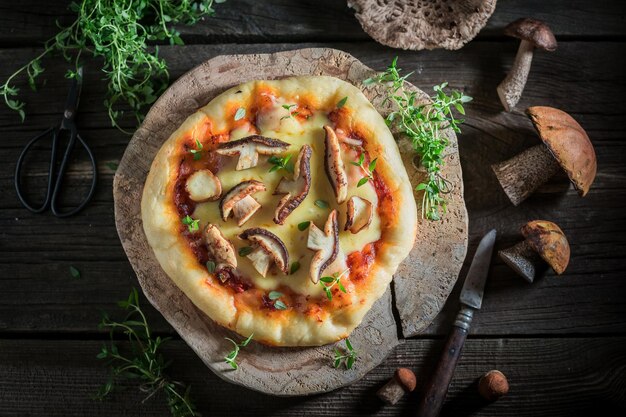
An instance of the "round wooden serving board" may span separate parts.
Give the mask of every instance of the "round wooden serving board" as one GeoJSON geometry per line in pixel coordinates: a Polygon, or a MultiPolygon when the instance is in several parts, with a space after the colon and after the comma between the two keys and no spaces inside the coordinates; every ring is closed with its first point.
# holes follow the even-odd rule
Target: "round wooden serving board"
{"type": "MultiPolygon", "coordinates": [[[[328,48],[313,48],[270,54],[218,56],[200,65],[181,77],[158,99],[129,143],[115,175],[114,190],[116,226],[123,246],[147,298],[155,306],[210,369],[225,380],[265,393],[284,396],[305,395],[329,391],[354,382],[381,363],[399,342],[396,321],[393,316],[391,289],[376,303],[358,328],[351,334],[350,339],[358,353],[358,359],[352,370],[332,368],[335,345],[300,348],[275,348],[253,342],[239,353],[239,370],[233,371],[222,359],[233,348],[225,337],[241,340],[239,336],[216,324],[192,304],[162,270],[146,240],[141,219],[140,205],[143,187],[153,159],[160,147],[186,118],[223,91],[235,85],[257,79],[274,79],[299,75],[329,75],[348,81],[361,88],[383,116],[390,110],[382,105],[385,90],[380,86],[362,87],[361,82],[375,72],[347,53],[328,48]]],[[[424,330],[441,309],[455,282],[465,256],[467,244],[467,214],[463,199],[463,188],[456,138],[450,130],[450,148],[443,174],[454,186],[449,196],[449,211],[442,222],[420,221],[415,248],[396,273],[394,287],[396,304],[405,338],[424,330]]],[[[413,165],[414,154],[405,140],[400,145],[406,167],[415,185],[421,181],[421,172],[413,165]]]]}

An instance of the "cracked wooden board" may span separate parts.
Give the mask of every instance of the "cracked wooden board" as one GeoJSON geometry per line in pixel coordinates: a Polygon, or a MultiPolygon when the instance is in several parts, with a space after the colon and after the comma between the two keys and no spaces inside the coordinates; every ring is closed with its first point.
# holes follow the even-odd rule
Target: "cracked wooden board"
{"type": "MultiPolygon", "coordinates": [[[[235,85],[257,79],[273,79],[298,75],[331,75],[357,85],[373,74],[372,70],[345,52],[323,48],[313,48],[271,54],[219,56],[200,65],[178,79],[156,102],[131,140],[115,174],[114,189],[116,225],[121,241],[146,296],[210,369],[223,379],[265,393],[284,396],[306,395],[329,391],[352,383],[380,364],[398,343],[397,327],[392,311],[391,289],[376,302],[361,324],[349,337],[359,353],[358,362],[352,370],[336,369],[332,367],[334,345],[309,348],[273,348],[253,342],[239,355],[240,370],[233,371],[222,360],[232,347],[223,337],[239,338],[230,331],[216,324],[194,306],[162,270],[146,240],[141,221],[140,204],[143,187],[152,161],[162,144],[187,117],[223,91],[235,85]]],[[[424,329],[443,305],[462,264],[467,238],[467,218],[463,201],[455,136],[450,136],[453,144],[451,156],[457,163],[449,167],[454,182],[451,217],[441,225],[421,222],[417,242],[432,239],[426,247],[416,246],[399,270],[394,288],[403,330],[424,329]],[[430,260],[432,248],[453,248],[455,244],[463,250],[458,265],[449,257],[430,260]],[[448,241],[449,233],[439,237],[440,229],[449,229],[451,224],[462,229],[455,242],[448,241]]],[[[373,86],[363,92],[384,115],[382,103],[384,93],[380,86],[373,86]]],[[[420,175],[409,161],[409,177],[418,181],[420,175]]]]}

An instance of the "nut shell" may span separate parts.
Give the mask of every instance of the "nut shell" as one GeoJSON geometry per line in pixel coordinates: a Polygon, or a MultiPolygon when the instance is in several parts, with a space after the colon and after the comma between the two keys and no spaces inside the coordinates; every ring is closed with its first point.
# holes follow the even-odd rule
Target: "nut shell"
{"type": "Polygon", "coordinates": [[[596,175],[597,165],[595,150],[586,132],[569,114],[554,108],[542,106],[535,106],[525,110],[543,141],[564,170],[581,196],[585,196],[594,180],[596,175]]]}
{"type": "Polygon", "coordinates": [[[553,222],[542,220],[535,220],[529,222],[521,228],[522,235],[526,238],[526,242],[552,267],[557,274],[562,274],[568,265],[570,257],[570,247],[567,239],[562,230],[553,222]]]}
{"type": "Polygon", "coordinates": [[[509,385],[506,376],[501,372],[497,370],[491,370],[482,376],[479,381],[478,388],[479,394],[484,398],[490,401],[494,401],[507,394],[509,390],[509,385]]]}

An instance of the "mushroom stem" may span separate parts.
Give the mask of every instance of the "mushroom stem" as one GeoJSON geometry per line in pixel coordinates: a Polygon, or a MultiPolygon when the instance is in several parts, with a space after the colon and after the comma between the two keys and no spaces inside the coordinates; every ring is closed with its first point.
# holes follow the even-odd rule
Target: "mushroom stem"
{"type": "Polygon", "coordinates": [[[529,196],[538,188],[558,172],[560,168],[559,164],[545,145],[539,144],[526,150],[506,161],[492,165],[492,169],[506,194],[509,198],[513,205],[517,206],[529,196]]]}
{"type": "Polygon", "coordinates": [[[498,85],[497,90],[500,100],[506,111],[510,112],[518,102],[524,89],[530,69],[533,56],[533,52],[535,47],[533,43],[526,40],[522,40],[519,47],[515,60],[510,71],[504,80],[498,85]]]}
{"type": "Polygon", "coordinates": [[[498,252],[500,258],[516,272],[530,283],[532,283],[534,279],[536,270],[542,261],[541,257],[533,250],[526,240],[525,240],[507,249],[498,252]]]}

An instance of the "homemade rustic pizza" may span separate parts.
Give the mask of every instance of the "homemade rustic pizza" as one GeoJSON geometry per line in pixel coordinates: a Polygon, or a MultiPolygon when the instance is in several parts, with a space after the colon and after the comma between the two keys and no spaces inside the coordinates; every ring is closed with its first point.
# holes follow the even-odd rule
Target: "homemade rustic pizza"
{"type": "Polygon", "coordinates": [[[329,76],[305,76],[272,81],[252,81],[227,90],[191,116],[165,142],[152,163],[142,197],[142,220],[147,239],[164,271],[197,307],[218,323],[256,341],[276,346],[301,346],[322,345],[347,337],[387,289],[393,273],[411,250],[416,235],[417,213],[412,188],[393,137],[383,119],[356,86],[329,76]]]}

